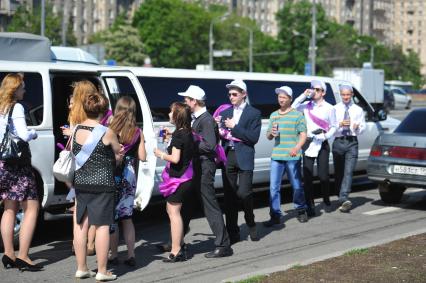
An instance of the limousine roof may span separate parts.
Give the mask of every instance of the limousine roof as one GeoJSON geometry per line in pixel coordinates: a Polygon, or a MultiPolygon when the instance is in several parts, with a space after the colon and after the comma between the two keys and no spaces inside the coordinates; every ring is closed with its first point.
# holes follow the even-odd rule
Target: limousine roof
{"type": "Polygon", "coordinates": [[[158,77],[190,78],[192,77],[196,78],[217,79],[231,79],[256,80],[275,81],[279,80],[286,81],[286,80],[306,82],[316,79],[320,79],[329,83],[334,78],[326,77],[285,74],[271,73],[266,73],[226,71],[203,71],[188,69],[153,68],[149,67],[122,67],[129,70],[137,76],[158,77]]]}
{"type": "Polygon", "coordinates": [[[316,79],[320,79],[326,82],[330,82],[334,80],[332,77],[310,76],[286,74],[266,73],[257,73],[226,71],[201,71],[189,69],[156,68],[148,67],[131,67],[117,66],[95,65],[80,63],[60,63],[41,62],[1,61],[0,59],[0,71],[1,69],[13,72],[38,72],[42,70],[49,71],[82,72],[105,72],[110,71],[114,72],[121,71],[131,71],[135,76],[156,77],[189,78],[222,79],[227,79],[231,80],[235,79],[252,80],[277,81],[284,81],[307,82],[316,79]]]}

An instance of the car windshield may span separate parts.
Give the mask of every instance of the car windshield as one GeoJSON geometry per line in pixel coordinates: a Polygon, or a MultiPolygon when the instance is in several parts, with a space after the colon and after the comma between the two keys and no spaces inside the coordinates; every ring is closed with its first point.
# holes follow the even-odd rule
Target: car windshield
{"type": "Polygon", "coordinates": [[[426,132],[426,123],[424,123],[424,120],[426,116],[426,108],[424,109],[418,109],[411,112],[407,115],[407,116],[394,131],[396,133],[414,133],[425,134],[426,132]]]}

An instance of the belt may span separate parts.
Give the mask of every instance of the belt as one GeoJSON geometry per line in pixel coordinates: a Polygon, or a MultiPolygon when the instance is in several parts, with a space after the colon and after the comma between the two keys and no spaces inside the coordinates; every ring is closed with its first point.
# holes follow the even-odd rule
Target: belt
{"type": "Polygon", "coordinates": [[[339,136],[341,137],[336,137],[336,139],[341,140],[356,141],[357,141],[357,137],[355,136],[339,136]]]}
{"type": "Polygon", "coordinates": [[[235,146],[228,146],[226,149],[226,151],[235,151],[235,146]]]}

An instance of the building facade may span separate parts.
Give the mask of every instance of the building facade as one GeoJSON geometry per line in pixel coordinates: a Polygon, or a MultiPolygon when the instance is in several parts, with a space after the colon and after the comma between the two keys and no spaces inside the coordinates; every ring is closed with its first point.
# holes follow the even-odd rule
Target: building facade
{"type": "Polygon", "coordinates": [[[422,0],[394,0],[393,15],[391,38],[392,38],[394,43],[401,46],[404,52],[412,51],[418,54],[422,63],[421,73],[426,77],[426,5],[426,1],[422,0]]]}

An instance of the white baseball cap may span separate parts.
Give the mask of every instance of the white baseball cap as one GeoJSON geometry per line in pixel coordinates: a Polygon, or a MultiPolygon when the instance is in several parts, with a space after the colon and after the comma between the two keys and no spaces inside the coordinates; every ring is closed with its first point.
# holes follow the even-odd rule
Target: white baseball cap
{"type": "Polygon", "coordinates": [[[198,86],[192,85],[191,84],[185,92],[178,92],[178,95],[186,97],[189,97],[198,100],[205,100],[206,98],[205,91],[198,86]]]}
{"type": "Polygon", "coordinates": [[[327,88],[325,83],[323,81],[319,80],[312,80],[311,83],[311,87],[314,88],[318,87],[324,90],[325,93],[327,89],[327,88]]]}
{"type": "Polygon", "coordinates": [[[291,97],[292,97],[293,92],[291,88],[287,86],[281,86],[280,88],[276,88],[275,91],[276,94],[284,93],[285,94],[291,97]]]}
{"type": "Polygon", "coordinates": [[[239,80],[233,80],[231,83],[227,84],[226,83],[226,87],[229,89],[230,88],[236,87],[244,91],[245,92],[247,91],[247,87],[245,83],[243,82],[245,81],[239,80]]]}

